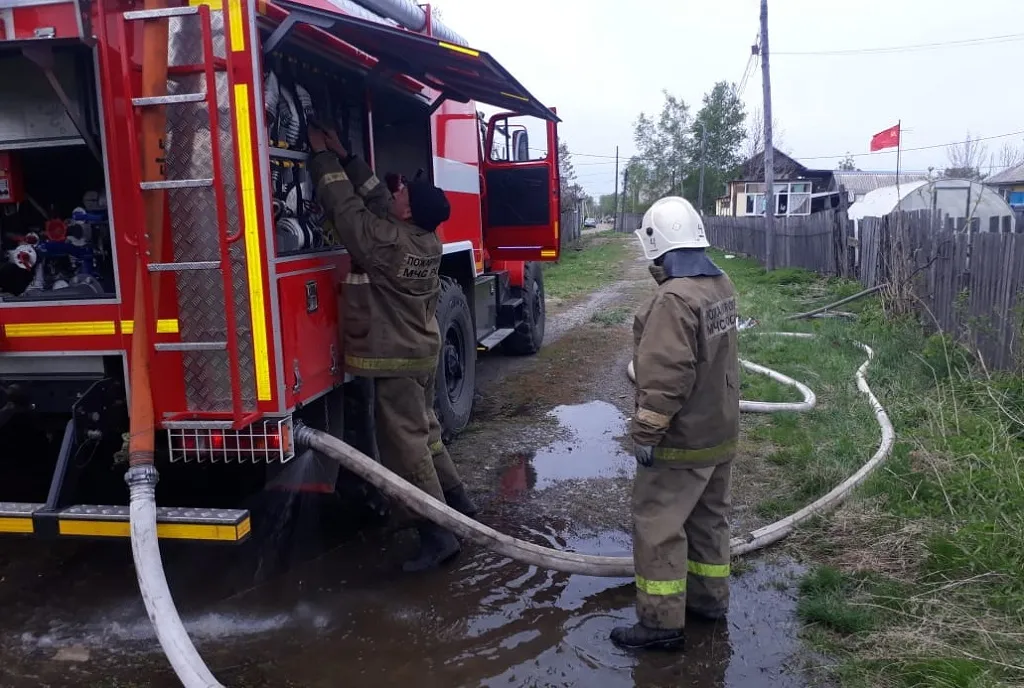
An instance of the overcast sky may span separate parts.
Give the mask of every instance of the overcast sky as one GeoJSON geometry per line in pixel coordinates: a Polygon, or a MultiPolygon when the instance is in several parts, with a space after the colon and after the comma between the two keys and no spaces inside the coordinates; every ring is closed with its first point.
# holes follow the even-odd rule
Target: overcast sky
{"type": "MultiPolygon", "coordinates": [[[[810,167],[832,168],[848,150],[862,170],[894,170],[895,151],[865,156],[872,135],[903,120],[905,149],[963,140],[967,131],[984,138],[1024,130],[1024,90],[1021,79],[1024,31],[1020,0],[974,0],[967,2],[924,0],[862,0],[832,4],[817,0],[769,0],[770,56],[774,116],[782,130],[780,148],[810,167]],[[933,49],[846,55],[787,55],[783,53],[870,49],[946,42],[933,49]],[[1017,38],[955,46],[947,42],[1013,35],[1017,38]]],[[[624,157],[633,152],[632,124],[639,112],[657,113],[661,108],[663,88],[681,97],[696,110],[703,94],[718,80],[740,82],[759,29],[759,0],[619,0],[438,0],[444,22],[467,39],[472,46],[490,52],[546,105],[556,106],[563,120],[559,133],[572,149],[579,180],[592,195],[613,191],[615,161],[597,156],[614,156],[616,144],[624,157]]],[[[901,168],[913,171],[946,166],[946,149],[904,151],[901,168]]],[[[761,103],[762,82],[759,68],[742,92],[749,111],[761,103]]],[[[1023,135],[986,141],[991,153],[1006,143],[1024,144],[1023,135]]]]}

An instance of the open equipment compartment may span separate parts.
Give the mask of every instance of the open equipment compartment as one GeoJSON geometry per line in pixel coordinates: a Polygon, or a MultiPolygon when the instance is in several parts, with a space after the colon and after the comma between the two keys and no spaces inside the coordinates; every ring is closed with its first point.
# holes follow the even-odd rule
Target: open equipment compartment
{"type": "Polygon", "coordinates": [[[53,46],[0,49],[0,260],[18,261],[34,255],[33,281],[23,295],[0,294],[0,304],[75,301],[115,298],[117,294],[116,269],[101,143],[97,90],[92,49],[84,45],[58,44],[53,46]]]}
{"type": "Polygon", "coordinates": [[[350,151],[368,161],[381,178],[413,178],[418,172],[432,178],[432,160],[429,104],[424,100],[388,87],[385,80],[375,78],[337,58],[333,60],[310,48],[298,32],[290,32],[263,61],[264,106],[270,153],[270,174],[276,255],[280,257],[301,255],[344,248],[330,230],[324,228],[324,215],[315,198],[315,189],[307,167],[310,152],[307,139],[308,125],[311,121],[334,128],[350,151]]]}

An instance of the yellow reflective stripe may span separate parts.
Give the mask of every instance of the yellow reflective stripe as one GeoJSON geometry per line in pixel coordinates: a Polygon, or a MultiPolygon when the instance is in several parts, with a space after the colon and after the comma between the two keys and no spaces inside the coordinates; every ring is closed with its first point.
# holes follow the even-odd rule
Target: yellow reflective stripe
{"type": "Polygon", "coordinates": [[[379,180],[376,176],[372,176],[358,188],[358,193],[363,196],[368,194],[376,188],[379,184],[379,180]]]}
{"type": "Polygon", "coordinates": [[[30,534],[34,532],[34,524],[32,518],[28,517],[0,517],[0,533],[30,534]]]}
{"type": "MultiPolygon", "coordinates": [[[[160,319],[157,323],[157,333],[164,334],[175,334],[179,332],[179,322],[175,319],[160,319]]],[[[123,320],[120,324],[121,333],[125,335],[130,335],[134,333],[134,321],[130,320],[123,320]]]]}
{"type": "Polygon", "coordinates": [[[730,564],[709,564],[688,560],[687,564],[688,572],[700,576],[710,578],[726,578],[730,576],[730,564]]]}
{"type": "Polygon", "coordinates": [[[657,459],[673,461],[701,461],[717,459],[735,451],[737,444],[737,440],[730,440],[719,445],[700,449],[685,449],[666,447],[656,447],[653,456],[657,459]]]}
{"type": "Polygon", "coordinates": [[[432,454],[436,454],[440,453],[444,450],[444,446],[443,441],[439,440],[430,444],[429,448],[432,454]]]}
{"type": "Polygon", "coordinates": [[[452,51],[457,52],[474,57],[479,57],[479,51],[461,46],[441,41],[438,42],[439,47],[445,48],[452,51]]]}
{"type": "Polygon", "coordinates": [[[668,427],[671,421],[671,416],[656,412],[652,410],[641,407],[636,414],[636,421],[657,429],[663,429],[668,427]]]}
{"type": "MultiPolygon", "coordinates": [[[[548,258],[554,258],[557,254],[557,250],[541,250],[541,257],[548,258]]],[[[557,239],[557,232],[556,237],[557,239]]]]}
{"type": "MultiPolygon", "coordinates": [[[[271,400],[270,365],[262,264],[262,251],[257,210],[253,148],[250,136],[252,125],[249,103],[249,89],[247,84],[236,84],[234,88],[236,121],[234,133],[238,141],[239,180],[241,185],[242,199],[241,217],[244,230],[253,352],[255,365],[257,401],[271,400]]],[[[232,35],[236,25],[234,17],[233,5],[229,5],[232,9],[232,35]]],[[[239,0],[231,0],[234,5],[239,0]]]]}
{"type": "MultiPolygon", "coordinates": [[[[224,541],[241,541],[251,532],[251,520],[247,518],[237,525],[171,523],[157,523],[157,536],[161,539],[224,541]]],[[[130,537],[130,525],[128,521],[101,521],[58,518],[58,533],[62,536],[105,537],[130,537]]]]}
{"type": "Polygon", "coordinates": [[[676,595],[685,593],[686,589],[686,579],[682,579],[659,581],[649,580],[638,575],[635,575],[635,584],[637,589],[649,595],[662,596],[676,595]]]}
{"type": "Polygon", "coordinates": [[[415,358],[375,358],[359,357],[346,355],[346,364],[352,367],[367,370],[429,370],[435,366],[437,360],[433,357],[415,358]]]}
{"type": "Polygon", "coordinates": [[[322,187],[326,186],[333,183],[341,181],[349,181],[349,178],[346,173],[342,171],[343,172],[333,172],[324,174],[321,178],[319,184],[322,187]]]}
{"type": "Polygon", "coordinates": [[[525,102],[529,102],[529,98],[523,96],[502,91],[501,94],[502,95],[516,99],[525,102]]]}
{"type": "Polygon", "coordinates": [[[99,335],[116,335],[116,323],[112,321],[79,321],[77,322],[34,323],[23,323],[7,324],[2,327],[6,336],[11,338],[22,337],[53,337],[99,335]]]}
{"type": "Polygon", "coordinates": [[[228,5],[230,28],[230,43],[232,52],[243,52],[245,49],[245,26],[242,21],[241,0],[229,0],[228,5]]]}

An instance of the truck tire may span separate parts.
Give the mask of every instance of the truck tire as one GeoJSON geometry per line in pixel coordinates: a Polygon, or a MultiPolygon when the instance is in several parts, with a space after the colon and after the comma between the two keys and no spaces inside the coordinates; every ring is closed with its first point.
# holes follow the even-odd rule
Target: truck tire
{"type": "Polygon", "coordinates": [[[442,277],[436,316],[441,340],[441,345],[435,381],[435,409],[446,440],[467,427],[471,414],[475,390],[476,343],[474,326],[468,302],[460,285],[452,278],[442,277]]]}
{"type": "Polygon", "coordinates": [[[544,337],[546,313],[543,277],[543,271],[540,264],[532,262],[526,264],[524,274],[524,286],[520,288],[511,288],[511,296],[520,297],[524,300],[524,319],[516,325],[516,331],[502,342],[502,353],[519,356],[536,354],[542,347],[544,337]]]}

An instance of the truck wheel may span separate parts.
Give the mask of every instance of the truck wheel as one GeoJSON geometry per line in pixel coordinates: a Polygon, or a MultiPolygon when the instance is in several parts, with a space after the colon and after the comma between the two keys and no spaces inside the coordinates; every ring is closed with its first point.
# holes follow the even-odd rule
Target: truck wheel
{"type": "Polygon", "coordinates": [[[442,277],[440,294],[436,314],[441,340],[441,346],[435,382],[435,408],[445,439],[464,429],[469,421],[472,409],[475,387],[476,342],[471,314],[467,299],[459,284],[451,278],[442,277]]]}
{"type": "Polygon", "coordinates": [[[512,296],[524,298],[524,319],[516,325],[516,331],[502,343],[502,352],[512,355],[531,355],[537,353],[543,344],[546,314],[542,266],[531,262],[525,266],[524,287],[511,289],[512,296]]]}

